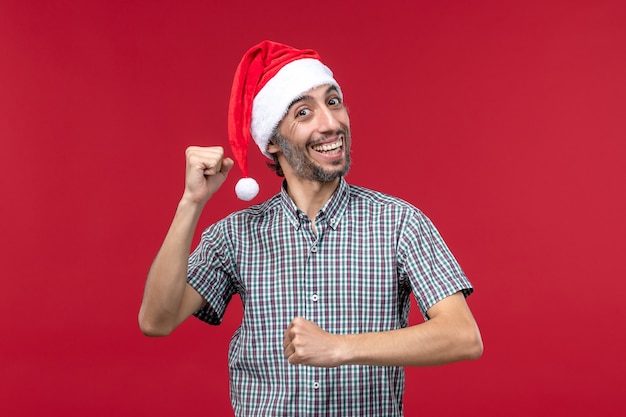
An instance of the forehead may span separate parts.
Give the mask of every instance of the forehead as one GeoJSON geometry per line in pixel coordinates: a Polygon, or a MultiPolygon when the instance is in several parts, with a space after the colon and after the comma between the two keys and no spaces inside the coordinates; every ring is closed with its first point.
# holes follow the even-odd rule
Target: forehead
{"type": "Polygon", "coordinates": [[[293,105],[299,102],[317,99],[315,98],[325,97],[330,94],[339,93],[338,86],[327,84],[310,89],[294,99],[288,106],[288,110],[292,108],[293,105]]]}
{"type": "Polygon", "coordinates": [[[329,84],[325,84],[311,89],[304,93],[303,95],[304,97],[311,96],[309,97],[319,96],[323,96],[338,92],[338,87],[334,85],[329,84]]]}

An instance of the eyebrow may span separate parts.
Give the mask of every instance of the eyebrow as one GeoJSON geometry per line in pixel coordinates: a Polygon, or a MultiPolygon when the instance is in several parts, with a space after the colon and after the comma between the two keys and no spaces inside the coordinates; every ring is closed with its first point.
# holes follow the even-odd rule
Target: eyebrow
{"type": "MultiPolygon", "coordinates": [[[[312,96],[308,95],[302,95],[297,97],[289,104],[287,108],[288,113],[292,106],[301,101],[305,100],[312,99],[312,96]]],[[[336,86],[332,85],[325,91],[324,95],[327,95],[333,91],[338,92],[338,88],[336,86]]]]}

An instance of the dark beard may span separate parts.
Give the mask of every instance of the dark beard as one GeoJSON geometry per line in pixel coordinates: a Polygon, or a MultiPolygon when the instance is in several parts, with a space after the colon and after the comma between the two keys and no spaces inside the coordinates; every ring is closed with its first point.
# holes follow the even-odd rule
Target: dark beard
{"type": "MultiPolygon", "coordinates": [[[[300,149],[292,145],[288,139],[276,132],[273,136],[273,141],[280,149],[288,163],[292,168],[295,174],[304,179],[320,182],[329,182],[334,180],[347,174],[350,168],[351,160],[349,149],[350,137],[347,130],[342,129],[334,134],[343,135],[344,139],[343,143],[345,154],[345,164],[341,170],[327,170],[315,163],[307,157],[308,153],[306,148],[300,149]]],[[[326,137],[322,137],[317,139],[322,141],[326,137]]]]}

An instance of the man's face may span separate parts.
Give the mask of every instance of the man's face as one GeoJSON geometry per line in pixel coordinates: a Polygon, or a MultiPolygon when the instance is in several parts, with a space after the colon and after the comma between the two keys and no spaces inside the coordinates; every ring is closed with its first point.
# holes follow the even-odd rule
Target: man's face
{"type": "Polygon", "coordinates": [[[350,167],[350,138],[349,117],[336,88],[325,85],[310,90],[292,104],[287,113],[279,125],[277,133],[274,138],[275,143],[268,146],[268,150],[272,153],[278,152],[279,158],[281,153],[285,157],[280,162],[286,176],[290,172],[302,179],[323,182],[329,182],[346,174],[350,167]]]}

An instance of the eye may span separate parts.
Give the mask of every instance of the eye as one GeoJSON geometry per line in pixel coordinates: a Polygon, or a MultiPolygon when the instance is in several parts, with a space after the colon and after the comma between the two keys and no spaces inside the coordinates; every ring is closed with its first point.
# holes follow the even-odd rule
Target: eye
{"type": "Polygon", "coordinates": [[[295,117],[298,118],[307,117],[305,116],[309,115],[311,110],[307,108],[304,108],[300,109],[295,112],[295,117]]]}
{"type": "Polygon", "coordinates": [[[333,97],[328,100],[328,105],[331,106],[337,106],[341,104],[341,101],[339,97],[337,96],[333,97]]]}

